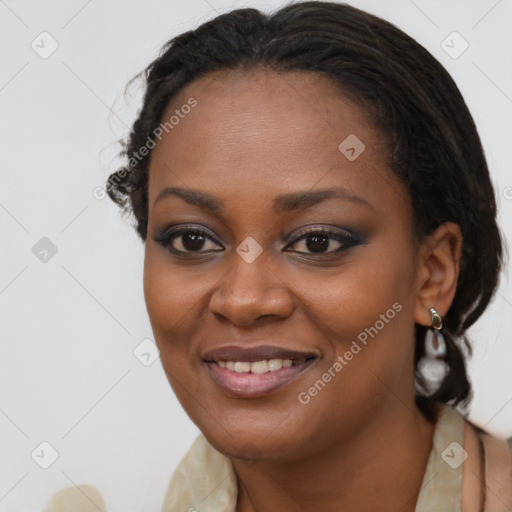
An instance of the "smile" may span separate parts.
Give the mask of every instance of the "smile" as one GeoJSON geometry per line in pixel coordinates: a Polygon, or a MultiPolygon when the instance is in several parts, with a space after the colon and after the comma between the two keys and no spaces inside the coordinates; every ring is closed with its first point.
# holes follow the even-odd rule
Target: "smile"
{"type": "Polygon", "coordinates": [[[296,378],[310,367],[319,357],[315,354],[302,352],[268,346],[257,347],[252,349],[232,346],[214,350],[209,352],[203,357],[203,361],[206,365],[209,375],[213,382],[230,396],[240,398],[253,398],[262,397],[272,393],[292,382],[296,378]]]}

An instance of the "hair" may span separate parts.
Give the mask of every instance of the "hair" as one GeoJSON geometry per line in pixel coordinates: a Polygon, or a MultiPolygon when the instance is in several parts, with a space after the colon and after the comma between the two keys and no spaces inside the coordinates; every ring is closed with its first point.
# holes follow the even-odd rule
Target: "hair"
{"type": "MultiPolygon", "coordinates": [[[[463,239],[459,278],[454,300],[444,319],[445,360],[449,370],[437,390],[432,394],[416,393],[416,404],[427,418],[435,417],[435,402],[465,406],[471,397],[471,388],[466,372],[463,345],[457,346],[459,338],[471,354],[471,346],[464,333],[480,316],[490,301],[497,285],[502,261],[502,241],[496,221],[496,202],[481,142],[472,117],[458,88],[444,67],[421,45],[389,22],[351,6],[332,2],[308,1],[289,5],[269,15],[250,8],[233,10],[176,37],[164,45],[159,56],[131,81],[143,76],[146,86],[142,106],[128,136],[122,143],[121,157],[129,162],[108,177],[107,191],[111,199],[136,219],[136,229],[141,239],[146,241],[148,214],[148,172],[151,150],[142,158],[130,158],[155,138],[153,132],[160,124],[167,105],[188,84],[209,73],[226,70],[266,68],[277,72],[310,71],[328,77],[369,114],[372,122],[386,136],[389,166],[408,189],[414,213],[414,229],[417,239],[421,240],[444,222],[453,222],[459,225],[463,239]]],[[[427,327],[415,324],[415,355],[416,383],[419,389],[427,390],[425,378],[418,369],[418,363],[424,356],[427,327]]]]}

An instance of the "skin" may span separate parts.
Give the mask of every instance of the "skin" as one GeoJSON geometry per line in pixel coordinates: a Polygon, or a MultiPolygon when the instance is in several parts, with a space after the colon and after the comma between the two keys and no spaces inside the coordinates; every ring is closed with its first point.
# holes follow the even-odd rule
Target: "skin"
{"type": "MultiPolygon", "coordinates": [[[[431,446],[434,427],[414,405],[414,323],[430,325],[429,306],[445,315],[455,294],[462,239],[457,225],[446,223],[419,244],[413,235],[411,197],[386,163],[387,152],[382,134],[371,125],[371,119],[329,80],[315,73],[256,70],[217,72],[190,83],[170,104],[165,117],[194,97],[198,106],[158,143],[152,154],[149,173],[149,216],[144,269],[144,290],[148,313],[166,375],[183,408],[215,448],[232,459],[239,484],[237,511],[414,511],[431,446]],[[262,398],[232,398],[213,382],[201,357],[207,350],[234,343],[251,346],[267,344],[315,353],[317,361],[288,385],[262,398]],[[359,334],[374,324],[397,302],[402,308],[307,405],[298,400],[350,347],[359,334]],[[175,256],[153,238],[171,225],[184,223],[209,229],[220,241],[206,239],[202,252],[175,256]],[[273,209],[275,196],[336,187],[343,187],[362,202],[335,197],[303,209],[284,212],[273,209]],[[358,243],[330,241],[324,255],[309,251],[305,239],[296,241],[299,230],[306,226],[358,232],[358,243]],[[221,218],[172,194],[154,203],[160,191],[168,186],[199,190],[222,202],[221,218]],[[351,162],[337,148],[350,133],[365,143],[364,153],[351,162]],[[263,248],[260,257],[248,264],[235,250],[250,235],[263,248]]],[[[185,251],[180,235],[173,240],[174,247],[185,251]]]]}

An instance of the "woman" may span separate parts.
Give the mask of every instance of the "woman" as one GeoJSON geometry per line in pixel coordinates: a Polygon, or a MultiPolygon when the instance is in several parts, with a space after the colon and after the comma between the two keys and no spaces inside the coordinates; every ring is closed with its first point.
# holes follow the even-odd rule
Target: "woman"
{"type": "MultiPolygon", "coordinates": [[[[232,512],[325,510],[368,511],[499,511],[512,508],[511,445],[468,423],[455,406],[467,406],[472,393],[465,369],[466,331],[484,311],[496,289],[502,253],[494,196],[479,136],[460,92],[443,67],[421,46],[390,23],[349,6],[326,2],[305,2],[287,6],[269,17],[253,9],[241,9],[221,16],[170,41],[146,71],[147,87],[142,108],[124,148],[125,166],[109,178],[108,193],[114,201],[135,216],[137,232],[145,244],[144,291],[149,317],[167,377],[183,407],[202,433],[178,467],[169,486],[163,510],[232,512]],[[426,356],[433,351],[443,360],[433,367],[444,371],[437,384],[428,379],[426,356]]],[[[58,496],[48,510],[59,510],[58,496]]]]}

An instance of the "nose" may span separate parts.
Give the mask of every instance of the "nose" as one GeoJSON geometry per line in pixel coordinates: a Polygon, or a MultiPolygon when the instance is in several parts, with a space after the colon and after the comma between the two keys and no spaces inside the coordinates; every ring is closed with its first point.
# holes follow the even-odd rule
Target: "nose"
{"type": "Polygon", "coordinates": [[[282,319],[290,316],[294,308],[293,297],[283,281],[277,275],[276,271],[271,269],[265,258],[261,256],[251,263],[244,261],[238,254],[234,254],[232,264],[229,270],[218,284],[211,297],[209,307],[210,311],[218,317],[223,318],[240,327],[249,327],[265,318],[282,319]]]}

